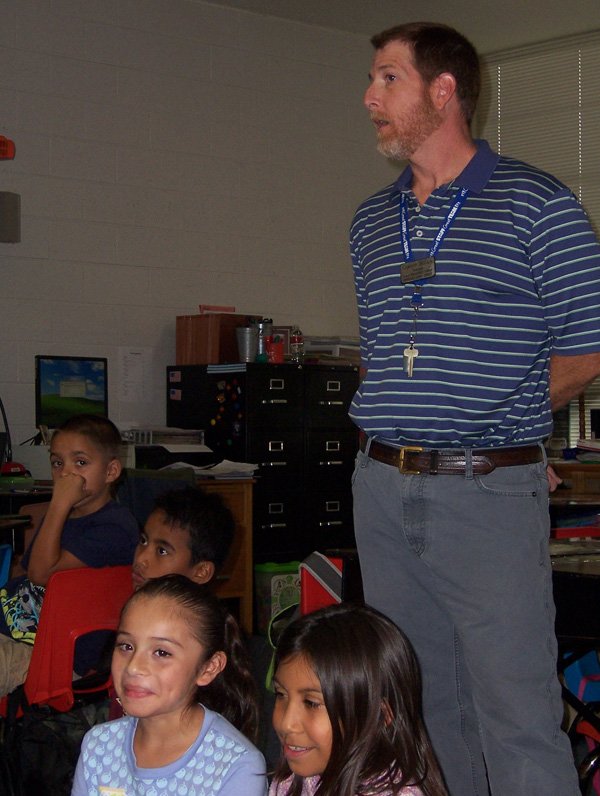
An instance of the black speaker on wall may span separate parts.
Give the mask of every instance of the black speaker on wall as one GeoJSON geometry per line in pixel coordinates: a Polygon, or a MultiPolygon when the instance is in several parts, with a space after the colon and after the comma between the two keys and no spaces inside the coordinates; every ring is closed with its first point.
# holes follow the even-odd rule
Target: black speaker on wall
{"type": "Polygon", "coordinates": [[[20,195],[12,192],[0,191],[0,242],[7,243],[15,243],[20,242],[21,238],[20,211],[20,195]]]}

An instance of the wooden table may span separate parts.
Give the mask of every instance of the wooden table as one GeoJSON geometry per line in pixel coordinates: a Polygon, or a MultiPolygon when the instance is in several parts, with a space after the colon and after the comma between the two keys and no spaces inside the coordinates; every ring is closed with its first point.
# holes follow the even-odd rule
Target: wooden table
{"type": "Polygon", "coordinates": [[[556,463],[552,461],[552,466],[564,482],[550,495],[550,513],[553,538],[594,537],[600,539],[600,464],[586,464],[576,461],[562,461],[556,463]]]}
{"type": "Polygon", "coordinates": [[[586,464],[576,461],[562,461],[558,462],[551,462],[552,467],[562,479],[564,483],[557,488],[550,496],[550,506],[570,506],[574,505],[589,506],[600,506],[600,464],[586,464]]]}

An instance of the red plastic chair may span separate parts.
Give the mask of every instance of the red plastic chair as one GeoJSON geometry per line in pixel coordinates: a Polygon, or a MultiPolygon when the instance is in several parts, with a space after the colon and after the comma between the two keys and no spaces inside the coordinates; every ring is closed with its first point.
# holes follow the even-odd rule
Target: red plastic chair
{"type": "MultiPolygon", "coordinates": [[[[73,707],[76,698],[108,689],[111,683],[110,674],[91,683],[87,677],[73,682],[73,666],[76,640],[80,637],[96,630],[113,630],[117,628],[121,609],[132,592],[131,565],[114,567],[70,569],[54,573],[48,581],[29,669],[24,685],[24,692],[29,705],[48,705],[60,712],[67,712],[73,707]]],[[[6,714],[6,704],[3,700],[0,712],[6,714]]]]}

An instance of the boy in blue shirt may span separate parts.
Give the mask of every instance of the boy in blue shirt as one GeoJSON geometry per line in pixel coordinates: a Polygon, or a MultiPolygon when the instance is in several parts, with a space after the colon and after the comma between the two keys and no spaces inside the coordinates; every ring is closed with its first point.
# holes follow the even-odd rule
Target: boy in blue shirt
{"type": "Polygon", "coordinates": [[[50,455],[53,483],[52,497],[43,520],[21,562],[25,575],[11,581],[0,593],[0,695],[9,693],[24,681],[27,673],[46,585],[53,572],[80,567],[99,567],[131,563],[138,533],[136,520],[126,507],[113,501],[112,490],[122,471],[119,455],[121,440],[119,431],[109,419],[93,415],[78,415],[69,419],[56,430],[51,440],[50,455]]]}

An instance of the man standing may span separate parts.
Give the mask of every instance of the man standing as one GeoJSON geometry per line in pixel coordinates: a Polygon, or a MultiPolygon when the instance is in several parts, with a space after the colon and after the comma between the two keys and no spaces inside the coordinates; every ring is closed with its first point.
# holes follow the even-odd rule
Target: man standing
{"type": "Polygon", "coordinates": [[[376,129],[380,153],[409,164],[397,181],[363,202],[352,221],[351,242],[365,375],[349,412],[364,434],[354,476],[355,527],[367,602],[389,615],[406,631],[416,648],[423,669],[425,717],[452,796],[576,796],[579,791],[568,738],[561,732],[562,704],[556,673],[556,646],[549,551],[548,479],[542,442],[551,432],[551,411],[563,406],[600,373],[600,249],[584,212],[571,191],[545,172],[493,153],[486,142],[473,140],[469,129],[480,86],[479,60],[472,44],[451,28],[429,22],[395,27],[372,38],[375,52],[365,103],[376,129]]]}

